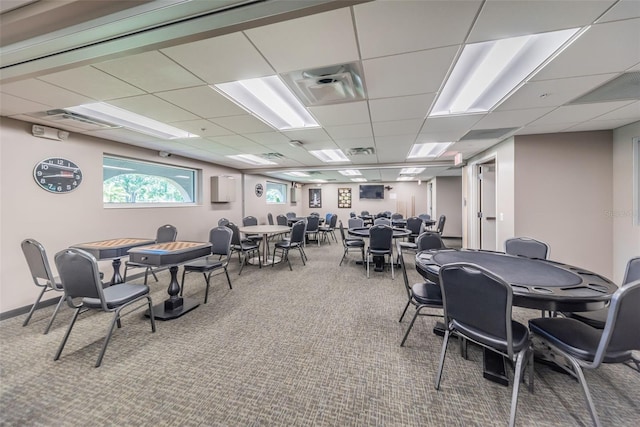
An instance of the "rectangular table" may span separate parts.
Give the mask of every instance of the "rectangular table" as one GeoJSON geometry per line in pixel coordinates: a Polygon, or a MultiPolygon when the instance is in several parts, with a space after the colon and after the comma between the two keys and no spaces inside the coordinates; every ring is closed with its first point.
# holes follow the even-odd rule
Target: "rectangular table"
{"type": "Polygon", "coordinates": [[[90,253],[98,260],[104,260],[113,259],[112,264],[114,272],[110,284],[122,283],[123,281],[120,271],[121,262],[120,258],[127,256],[129,250],[135,247],[149,245],[155,243],[155,239],[143,238],[118,238],[77,244],[70,246],[73,248],[81,249],[90,253]]]}
{"type": "Polygon", "coordinates": [[[195,300],[179,297],[180,287],[177,278],[178,265],[211,254],[211,243],[204,242],[176,241],[174,242],[159,243],[146,246],[137,247],[129,250],[129,254],[131,261],[145,265],[155,267],[168,267],[171,275],[170,283],[168,289],[169,298],[160,304],[153,307],[153,313],[155,318],[161,320],[169,320],[177,318],[199,306],[199,302],[195,300]]]}

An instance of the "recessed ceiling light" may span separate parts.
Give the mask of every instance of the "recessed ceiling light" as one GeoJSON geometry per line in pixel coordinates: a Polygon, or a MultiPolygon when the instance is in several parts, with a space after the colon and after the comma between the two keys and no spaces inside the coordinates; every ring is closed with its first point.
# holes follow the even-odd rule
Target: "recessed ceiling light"
{"type": "Polygon", "coordinates": [[[323,179],[312,179],[309,181],[313,182],[320,183],[326,183],[327,181],[323,179]]]}
{"type": "Polygon", "coordinates": [[[580,35],[578,28],[516,37],[466,45],[462,53],[435,104],[430,116],[437,116],[457,114],[469,114],[487,112],[495,106],[519,85],[534,74],[546,61],[580,35]]]}
{"type": "Polygon", "coordinates": [[[183,130],[152,119],[106,103],[91,103],[78,106],[70,107],[64,109],[93,119],[117,125],[135,131],[159,138],[166,139],[197,138],[199,136],[183,130]]]}
{"type": "Polygon", "coordinates": [[[284,130],[319,127],[319,125],[303,105],[284,84],[277,75],[237,81],[210,86],[237,104],[255,115],[278,130],[284,130]]]}
{"type": "Polygon", "coordinates": [[[309,177],[310,175],[306,173],[297,171],[293,171],[291,172],[286,172],[285,174],[292,176],[299,177],[309,177]]]}
{"type": "Polygon", "coordinates": [[[412,176],[400,176],[396,178],[396,181],[410,181],[418,179],[412,176]]]}
{"type": "Polygon", "coordinates": [[[363,174],[358,170],[339,170],[338,172],[341,174],[345,176],[358,176],[363,174]]]}
{"type": "Polygon", "coordinates": [[[351,178],[351,181],[356,182],[367,182],[367,179],[365,178],[351,178]]]}
{"type": "Polygon", "coordinates": [[[413,167],[415,168],[402,168],[400,172],[401,176],[402,175],[419,174],[425,170],[425,168],[417,168],[413,167]]]}
{"type": "Polygon", "coordinates": [[[348,162],[350,161],[342,151],[338,149],[325,149],[323,150],[319,150],[307,151],[312,155],[324,162],[348,162]]]}
{"type": "Polygon", "coordinates": [[[434,158],[439,156],[453,143],[449,142],[445,142],[443,143],[421,143],[413,145],[409,154],[407,157],[408,159],[419,158],[434,158]]]}
{"type": "Polygon", "coordinates": [[[277,163],[271,161],[252,154],[241,154],[239,155],[230,155],[226,156],[226,157],[254,165],[273,165],[277,163]]]}

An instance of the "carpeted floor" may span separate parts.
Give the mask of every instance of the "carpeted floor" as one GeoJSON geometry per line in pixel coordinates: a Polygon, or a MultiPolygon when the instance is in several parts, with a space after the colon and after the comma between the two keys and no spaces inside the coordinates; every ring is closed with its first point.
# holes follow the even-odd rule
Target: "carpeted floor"
{"type": "MultiPolygon", "coordinates": [[[[178,319],[157,324],[157,333],[151,334],[148,320],[138,311],[123,319],[123,328],[116,331],[100,368],[93,368],[110,316],[105,314],[86,314],[79,319],[59,362],[52,359],[72,315],[65,305],[48,336],[41,334],[54,307],[38,310],[29,326],[21,327],[25,315],[0,322],[1,425],[71,426],[86,425],[169,425],[268,426],[276,425],[383,426],[500,426],[508,423],[511,389],[482,379],[481,350],[470,345],[468,361],[459,356],[455,339],[448,355],[440,392],[433,387],[442,339],[431,331],[437,318],[419,318],[404,348],[398,346],[413,313],[412,307],[402,323],[397,321],[407,300],[401,275],[392,280],[390,272],[374,273],[368,280],[363,267],[355,264],[358,254],[349,253],[349,261],[339,267],[342,244],[307,247],[309,260],[305,268],[296,253],[292,254],[293,272],[284,264],[261,269],[249,265],[239,277],[237,261],[229,267],[234,290],[229,290],[223,275],[213,279],[208,303],[178,319]]],[[[583,426],[592,424],[579,385],[572,378],[542,365],[535,365],[535,394],[521,387],[517,421],[519,426],[583,426]]],[[[585,373],[603,426],[637,426],[640,419],[640,374],[625,366],[613,365],[585,373]]],[[[203,277],[192,273],[188,277],[185,295],[202,300],[205,292],[203,277]]],[[[150,283],[155,304],[165,300],[169,274],[159,273],[159,283],[150,283]]],[[[537,316],[538,312],[514,308],[514,317],[521,321],[537,316]]],[[[406,256],[411,281],[419,281],[411,256],[406,256]]]]}

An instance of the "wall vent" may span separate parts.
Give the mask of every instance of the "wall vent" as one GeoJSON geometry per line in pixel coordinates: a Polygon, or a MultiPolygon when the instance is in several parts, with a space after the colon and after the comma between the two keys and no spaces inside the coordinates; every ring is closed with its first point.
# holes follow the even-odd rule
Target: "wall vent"
{"type": "Polygon", "coordinates": [[[283,154],[275,152],[270,152],[272,153],[266,153],[260,154],[260,157],[262,157],[269,160],[276,160],[281,159],[285,157],[283,154]]]}
{"type": "Polygon", "coordinates": [[[375,148],[373,147],[359,147],[355,148],[351,148],[346,151],[347,156],[367,155],[371,155],[375,154],[375,148]]]}

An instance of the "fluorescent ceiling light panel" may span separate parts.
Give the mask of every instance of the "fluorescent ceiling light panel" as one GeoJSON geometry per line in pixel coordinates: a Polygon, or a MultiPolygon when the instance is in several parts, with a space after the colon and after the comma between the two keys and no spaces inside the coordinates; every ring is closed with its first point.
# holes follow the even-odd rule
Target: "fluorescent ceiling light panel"
{"type": "Polygon", "coordinates": [[[212,87],[246,110],[247,110],[278,130],[302,129],[319,127],[319,125],[303,105],[284,84],[277,75],[268,77],[256,78],[214,85],[212,87]]]}
{"type": "Polygon", "coordinates": [[[339,170],[338,172],[341,174],[345,176],[358,176],[363,174],[358,170],[339,170]]]}
{"type": "Polygon", "coordinates": [[[286,172],[287,175],[298,177],[309,177],[310,175],[303,172],[295,171],[291,171],[293,172],[286,172]]]}
{"type": "Polygon", "coordinates": [[[579,28],[510,38],[467,45],[463,51],[435,104],[430,116],[482,113],[490,110],[527,79],[532,77],[544,63],[571,40],[575,41],[579,28]]]}
{"type": "Polygon", "coordinates": [[[310,182],[322,183],[326,183],[327,181],[323,179],[313,179],[309,181],[312,181],[310,182]]]}
{"type": "Polygon", "coordinates": [[[317,150],[309,151],[309,153],[324,162],[348,162],[350,161],[347,157],[341,150],[337,149],[326,149],[322,150],[317,150]]]}
{"type": "Polygon", "coordinates": [[[252,154],[241,154],[239,155],[230,155],[226,156],[226,157],[254,165],[273,165],[277,163],[271,161],[252,154]]]}
{"type": "Polygon", "coordinates": [[[365,178],[351,178],[351,181],[356,182],[367,182],[367,179],[365,178]]]}
{"type": "Polygon", "coordinates": [[[425,170],[425,168],[417,168],[413,167],[415,168],[402,168],[400,172],[401,176],[402,175],[419,174],[425,170]]]}
{"type": "Polygon", "coordinates": [[[106,103],[91,103],[64,109],[74,113],[89,117],[93,119],[120,126],[138,132],[163,139],[172,139],[195,138],[199,136],[183,130],[152,119],[114,106],[106,103]]]}
{"type": "Polygon", "coordinates": [[[435,158],[441,155],[452,143],[450,142],[446,142],[444,143],[422,143],[413,145],[407,159],[419,158],[435,158]]]}
{"type": "Polygon", "coordinates": [[[416,179],[415,177],[409,176],[400,176],[396,178],[396,181],[411,181],[416,179]]]}

